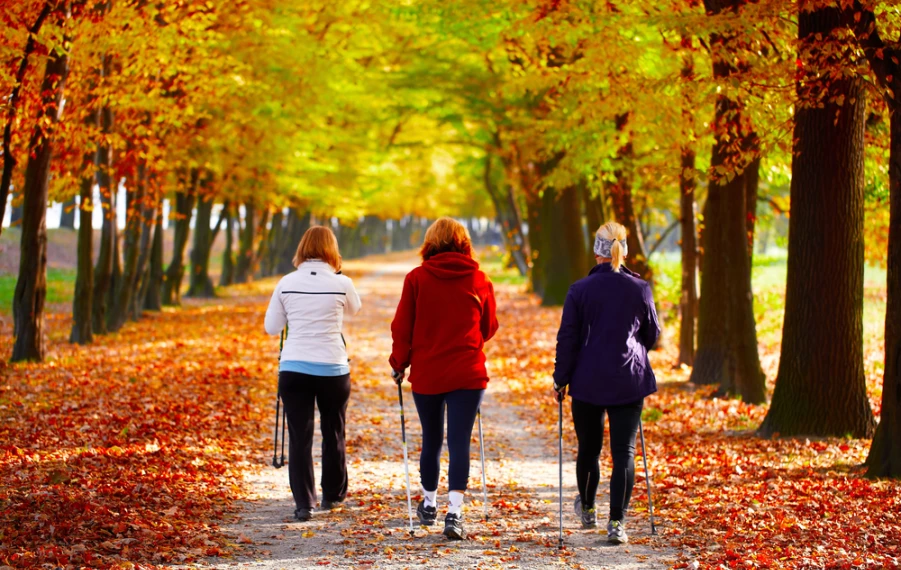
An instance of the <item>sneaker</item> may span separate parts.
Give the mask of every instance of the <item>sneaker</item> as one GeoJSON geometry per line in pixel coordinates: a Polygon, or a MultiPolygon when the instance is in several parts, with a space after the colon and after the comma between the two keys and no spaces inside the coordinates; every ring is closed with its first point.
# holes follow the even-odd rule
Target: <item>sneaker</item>
{"type": "Polygon", "coordinates": [[[423,499],[417,507],[416,513],[419,520],[422,525],[431,526],[435,524],[437,517],[437,508],[434,506],[426,506],[423,499]]]}
{"type": "Polygon", "coordinates": [[[624,544],[628,542],[628,537],[625,530],[624,522],[619,520],[609,520],[607,527],[608,542],[616,544],[624,544]]]}
{"type": "Polygon", "coordinates": [[[328,511],[333,510],[343,505],[344,499],[330,500],[323,499],[320,505],[320,511],[328,511]]]}
{"type": "Polygon", "coordinates": [[[462,524],[462,515],[457,515],[452,513],[446,514],[445,523],[445,527],[443,533],[447,538],[454,540],[461,540],[467,538],[462,524]]]}
{"type": "Polygon", "coordinates": [[[576,516],[580,518],[583,528],[596,528],[596,512],[594,507],[588,508],[583,507],[582,503],[581,496],[577,495],[574,502],[574,509],[576,516]]]}
{"type": "Polygon", "coordinates": [[[297,508],[294,512],[294,519],[301,522],[305,522],[310,520],[312,516],[311,508],[297,508]]]}

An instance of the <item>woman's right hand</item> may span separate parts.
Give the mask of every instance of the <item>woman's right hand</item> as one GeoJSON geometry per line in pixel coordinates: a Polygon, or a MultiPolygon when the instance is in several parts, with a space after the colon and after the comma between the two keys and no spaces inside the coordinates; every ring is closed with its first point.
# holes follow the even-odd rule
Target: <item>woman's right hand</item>
{"type": "Polygon", "coordinates": [[[394,380],[398,386],[401,385],[405,377],[405,372],[403,371],[392,370],[392,371],[391,375],[394,380]]]}

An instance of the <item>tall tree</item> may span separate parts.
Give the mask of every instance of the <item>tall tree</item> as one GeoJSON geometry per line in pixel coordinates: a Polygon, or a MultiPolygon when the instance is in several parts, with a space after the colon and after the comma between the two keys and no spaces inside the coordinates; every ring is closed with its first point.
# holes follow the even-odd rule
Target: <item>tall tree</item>
{"type": "MultiPolygon", "coordinates": [[[[94,176],[86,174],[81,179],[78,210],[80,223],[78,231],[77,264],[77,270],[75,290],[73,300],[73,324],[70,336],[70,343],[89,344],[93,341],[92,314],[93,288],[93,212],[92,195],[94,176]]],[[[91,164],[91,157],[90,153],[85,159],[86,164],[91,164]]]]}
{"type": "Polygon", "coordinates": [[[38,35],[45,21],[58,2],[47,0],[43,5],[34,22],[28,31],[28,37],[18,67],[13,88],[6,102],[6,121],[3,134],[2,147],[3,163],[2,176],[0,176],[0,233],[2,233],[2,222],[4,218],[14,170],[17,162],[12,149],[12,132],[21,98],[22,87],[28,67],[29,58],[38,46],[38,35]]]}
{"type": "Polygon", "coordinates": [[[621,137],[620,146],[617,152],[618,165],[614,172],[615,181],[608,189],[616,221],[626,227],[627,231],[628,258],[627,265],[644,279],[651,282],[653,278],[652,271],[648,263],[648,256],[645,248],[643,232],[635,212],[633,197],[633,170],[634,150],[630,122],[631,112],[617,114],[615,121],[616,130],[621,137]]]}
{"type": "Polygon", "coordinates": [[[184,251],[190,235],[190,224],[200,176],[198,169],[194,168],[190,172],[187,186],[176,193],[173,220],[175,228],[173,244],[173,255],[165,274],[162,290],[162,305],[169,306],[180,305],[181,295],[181,285],[184,273],[184,251]]]}
{"type": "MultiPolygon", "coordinates": [[[[684,142],[680,150],[680,214],[681,236],[681,274],[679,364],[694,365],[695,349],[695,325],[698,306],[697,275],[697,233],[695,219],[695,190],[697,185],[696,154],[692,142],[684,142]]],[[[680,74],[683,81],[683,89],[687,89],[693,81],[694,73],[693,59],[690,52],[683,55],[683,64],[680,74]]],[[[686,141],[694,139],[693,114],[690,97],[686,96],[682,111],[682,116],[686,126],[686,141]]],[[[683,36],[682,41],[683,47],[691,48],[693,39],[689,36],[683,36]]]]}
{"type": "MultiPolygon", "coordinates": [[[[736,149],[734,141],[749,141],[748,118],[743,115],[743,103],[722,92],[717,97],[713,124],[714,144],[711,160],[711,178],[704,210],[704,249],[698,324],[697,350],[690,380],[698,384],[719,384],[721,393],[739,395],[745,402],[759,403],[766,401],[765,379],[759,359],[751,286],[751,264],[747,244],[747,180],[749,173],[746,146],[736,149]]],[[[710,40],[713,56],[713,76],[720,81],[726,81],[740,72],[734,63],[737,40],[733,32],[718,32],[711,35],[710,40]]],[[[736,13],[744,0],[704,0],[709,14],[736,13]]]]}
{"type": "Polygon", "coordinates": [[[875,15],[871,10],[865,10],[859,3],[855,3],[855,9],[862,17],[854,17],[855,32],[877,80],[890,111],[889,200],[890,204],[887,269],[887,301],[885,325],[885,359],[880,421],[877,427],[867,460],[868,476],[901,478],[901,46],[901,38],[893,45],[888,44],[880,36],[875,15]]]}
{"type": "MultiPolygon", "coordinates": [[[[46,294],[46,273],[47,251],[46,219],[48,200],[48,186],[53,143],[54,129],[59,119],[60,103],[62,99],[68,67],[68,44],[51,49],[41,88],[41,107],[30,140],[29,147],[31,151],[26,168],[23,189],[24,198],[19,273],[13,300],[14,328],[15,341],[11,361],[43,360],[45,351],[44,340],[44,305],[46,294]]],[[[65,20],[65,12],[58,10],[60,24],[65,20]]]]}
{"type": "Polygon", "coordinates": [[[864,179],[864,137],[865,95],[863,78],[847,72],[853,65],[853,46],[842,38],[854,11],[835,7],[812,7],[803,0],[798,3],[799,73],[796,89],[799,102],[795,115],[785,312],[780,363],[771,407],[760,430],[765,434],[871,437],[876,423],[867,397],[863,365],[864,179]]]}

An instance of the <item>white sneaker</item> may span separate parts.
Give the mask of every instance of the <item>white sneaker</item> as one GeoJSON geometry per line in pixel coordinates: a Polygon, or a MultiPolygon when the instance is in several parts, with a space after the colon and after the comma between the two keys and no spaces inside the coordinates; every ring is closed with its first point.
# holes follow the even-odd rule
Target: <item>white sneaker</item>
{"type": "Polygon", "coordinates": [[[625,530],[624,522],[617,520],[609,520],[607,527],[608,542],[615,544],[624,544],[628,542],[628,537],[625,530]]]}

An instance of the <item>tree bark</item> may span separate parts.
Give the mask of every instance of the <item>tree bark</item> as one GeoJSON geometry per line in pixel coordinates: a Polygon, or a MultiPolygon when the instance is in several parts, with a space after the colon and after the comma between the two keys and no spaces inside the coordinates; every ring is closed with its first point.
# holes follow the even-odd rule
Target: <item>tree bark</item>
{"type": "Polygon", "coordinates": [[[189,178],[188,187],[181,192],[176,193],[174,224],[175,228],[173,246],[173,256],[166,271],[162,288],[162,306],[177,306],[181,304],[181,285],[184,273],[184,258],[185,248],[190,235],[190,226],[199,177],[198,169],[192,169],[189,178]]]}
{"type": "Polygon", "coordinates": [[[44,22],[51,12],[55,3],[51,1],[46,1],[31,27],[16,74],[14,86],[6,102],[6,122],[2,142],[3,168],[0,177],[0,233],[2,233],[2,221],[4,217],[12,180],[12,176],[17,162],[12,151],[12,130],[15,123],[21,94],[21,90],[28,67],[28,59],[37,47],[37,36],[44,22]]]}
{"type": "Polygon", "coordinates": [[[228,202],[225,206],[226,216],[226,227],[225,246],[222,259],[222,268],[220,278],[220,287],[231,286],[234,282],[235,264],[233,249],[234,229],[235,213],[232,206],[228,202]]]}
{"type": "Polygon", "coordinates": [[[163,226],[162,199],[157,207],[155,226],[150,255],[148,277],[145,294],[142,296],[143,300],[143,309],[152,311],[160,311],[162,308],[162,287],[164,280],[163,257],[163,237],[164,231],[163,226]]]}
{"type": "MultiPolygon", "coordinates": [[[[276,272],[283,275],[289,273],[294,270],[293,259],[299,244],[304,234],[309,228],[311,224],[311,213],[307,210],[301,216],[299,208],[290,208],[288,215],[288,219],[285,230],[285,235],[280,248],[276,272]]],[[[394,226],[396,230],[397,223],[394,226]]]]}
{"type": "MultiPolygon", "coordinates": [[[[117,186],[112,179],[113,165],[113,155],[109,141],[113,126],[113,117],[111,109],[105,105],[100,111],[100,122],[104,140],[98,145],[95,162],[103,217],[100,246],[98,260],[94,270],[94,286],[92,307],[93,311],[93,334],[106,334],[108,329],[107,324],[107,314],[110,292],[114,287],[115,268],[118,264],[117,255],[118,230],[117,223],[116,200],[117,186]]],[[[108,75],[109,61],[105,56],[103,66],[105,75],[108,75]]]]}
{"type": "Polygon", "coordinates": [[[128,197],[126,211],[126,225],[124,239],[124,263],[121,275],[116,285],[115,294],[109,317],[109,330],[114,333],[120,329],[134,313],[132,301],[139,283],[139,263],[141,255],[141,246],[146,223],[144,216],[146,193],[146,182],[144,178],[144,165],[139,163],[133,182],[133,187],[128,190],[128,197]]]}
{"type": "Polygon", "coordinates": [[[129,315],[134,322],[142,317],[151,280],[151,271],[150,262],[152,254],[152,245],[155,238],[154,233],[158,215],[161,215],[160,200],[158,196],[154,196],[154,198],[145,200],[145,204],[142,210],[142,218],[143,228],[139,248],[139,255],[137,269],[138,278],[136,283],[135,292],[131,299],[129,315]]]}
{"type": "Polygon", "coordinates": [[[618,150],[618,165],[614,173],[616,181],[610,186],[609,191],[616,221],[626,227],[627,233],[628,257],[626,261],[628,267],[637,273],[648,282],[653,282],[653,274],[648,262],[644,241],[643,233],[634,210],[632,190],[632,164],[634,157],[634,152],[629,125],[630,113],[626,112],[617,116],[615,121],[617,131],[623,136],[625,141],[618,150]]]}
{"type": "MultiPolygon", "coordinates": [[[[84,176],[81,181],[80,192],[77,266],[77,273],[73,305],[73,325],[70,336],[70,342],[84,345],[92,343],[93,339],[92,320],[93,273],[93,233],[92,220],[93,214],[92,193],[94,176],[84,176]]],[[[86,159],[86,165],[93,160],[89,155],[86,159]]]]}
{"type": "Polygon", "coordinates": [[[885,360],[880,422],[876,430],[866,462],[868,477],[886,477],[901,478],[901,50],[897,45],[889,46],[881,39],[876,23],[875,13],[862,9],[859,3],[855,3],[855,12],[861,13],[861,18],[855,21],[855,32],[886,99],[891,113],[890,126],[889,195],[890,220],[889,225],[887,271],[887,302],[885,328],[885,360]]]}
{"type": "Polygon", "coordinates": [[[270,228],[270,221],[271,211],[267,206],[262,212],[259,223],[256,227],[257,231],[257,235],[253,237],[253,244],[256,249],[251,257],[252,263],[250,270],[251,277],[261,276],[260,267],[268,248],[268,239],[270,228]]]}
{"type": "Polygon", "coordinates": [[[754,134],[752,144],[755,149],[755,155],[746,169],[745,183],[746,201],[746,228],[749,256],[752,260],[754,252],[755,232],[757,217],[757,209],[759,190],[759,171],[761,160],[759,153],[756,134],[754,134]]]}
{"type": "Polygon", "coordinates": [[[214,237],[211,227],[214,200],[211,195],[198,200],[196,211],[195,225],[193,235],[193,245],[190,254],[191,271],[190,272],[188,297],[203,298],[211,298],[215,296],[214,286],[209,274],[210,253],[214,237]]]}
{"type": "MultiPolygon", "coordinates": [[[[261,276],[271,276],[275,274],[278,263],[278,259],[283,243],[285,228],[287,221],[283,210],[278,210],[272,217],[271,229],[268,233],[264,257],[261,260],[261,276]]],[[[288,216],[290,218],[290,210],[288,216]]]]}
{"type": "Polygon", "coordinates": [[[562,305],[572,283],[588,275],[586,248],[581,219],[581,198],[577,186],[571,186],[558,191],[551,187],[545,187],[542,198],[542,229],[540,238],[539,261],[545,272],[545,280],[541,303],[546,306],[562,305]]]}
{"type": "Polygon", "coordinates": [[[60,229],[64,229],[75,230],[75,223],[77,204],[74,196],[61,205],[60,220],[59,225],[60,229]]]}
{"type": "Polygon", "coordinates": [[[48,186],[54,129],[59,119],[59,106],[62,98],[68,67],[68,53],[62,49],[53,50],[47,63],[41,88],[42,104],[29,144],[31,151],[26,168],[23,189],[24,198],[19,273],[13,300],[14,330],[15,341],[11,361],[42,361],[45,353],[44,337],[44,304],[46,296],[46,273],[47,251],[46,218],[48,199],[48,186]]]}
{"type": "Polygon", "coordinates": [[[695,153],[692,147],[683,145],[681,153],[680,200],[681,232],[681,278],[679,363],[693,367],[695,354],[695,321],[698,309],[697,270],[697,247],[695,217],[695,190],[696,186],[695,153]]]}
{"type": "Polygon", "coordinates": [[[235,270],[234,283],[239,284],[246,283],[250,281],[252,277],[252,272],[254,252],[254,245],[256,209],[252,201],[248,201],[245,205],[245,212],[243,228],[239,232],[239,248],[235,270]]]}
{"type": "MultiPolygon", "coordinates": [[[[747,205],[746,196],[748,171],[745,147],[735,149],[736,139],[750,144],[751,140],[746,131],[749,119],[742,116],[742,104],[720,94],[716,101],[713,129],[715,141],[712,153],[708,195],[704,208],[704,224],[701,290],[699,305],[697,347],[691,381],[697,384],[719,384],[720,394],[737,395],[750,404],[766,402],[766,384],[759,360],[751,283],[751,265],[747,244],[747,205]]],[[[719,48],[713,63],[714,78],[729,78],[737,71],[728,55],[733,49],[735,37],[712,34],[710,44],[719,48]]],[[[715,5],[716,12],[734,8],[741,2],[733,0],[715,5]]]]}
{"type": "Polygon", "coordinates": [[[837,7],[799,13],[800,69],[805,70],[796,87],[801,104],[796,107],[791,190],[791,215],[789,221],[789,252],[781,358],[772,403],[760,431],[764,434],[869,437],[874,433],[875,423],[866,392],[863,364],[863,306],[864,242],[863,236],[865,91],[862,78],[821,74],[822,64],[853,67],[851,47],[829,37],[844,27],[845,17],[837,7]],[[835,97],[843,97],[842,106],[835,103],[835,97]],[[826,38],[825,46],[817,37],[826,38]]]}

